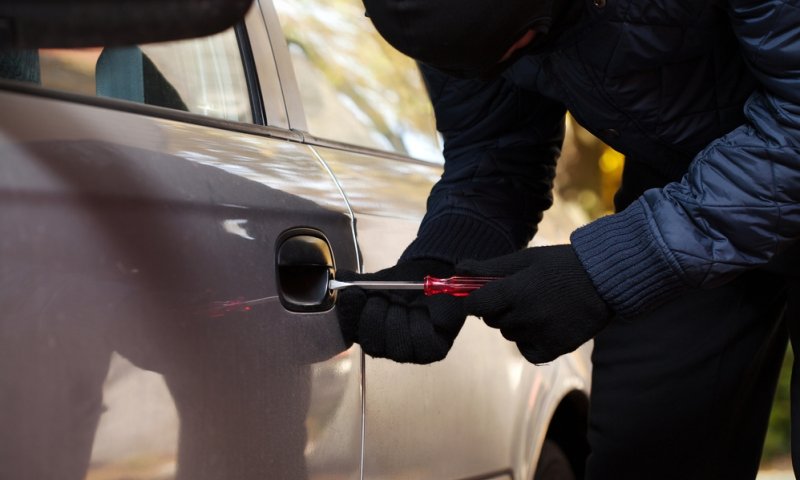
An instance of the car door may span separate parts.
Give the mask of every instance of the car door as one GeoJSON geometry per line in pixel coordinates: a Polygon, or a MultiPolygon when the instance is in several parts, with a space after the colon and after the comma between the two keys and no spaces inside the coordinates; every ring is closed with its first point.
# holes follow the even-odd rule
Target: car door
{"type": "Polygon", "coordinates": [[[361,355],[342,341],[326,282],[335,268],[357,268],[358,260],[352,230],[352,215],[336,182],[316,153],[288,128],[288,117],[261,10],[253,8],[241,25],[212,37],[137,47],[71,50],[5,51],[0,60],[0,198],[0,424],[0,478],[183,479],[224,478],[358,478],[361,474],[361,355]]]}
{"type": "MultiPolygon", "coordinates": [[[[341,0],[336,2],[275,0],[275,4],[287,39],[304,111],[306,137],[336,175],[345,190],[357,219],[357,233],[366,272],[392,266],[414,237],[425,208],[426,195],[441,173],[441,159],[429,103],[413,63],[392,52],[374,33],[358,1],[341,0]]],[[[498,336],[485,336],[480,323],[470,322],[447,360],[427,367],[400,365],[381,359],[366,358],[364,473],[367,478],[462,478],[480,475],[484,478],[509,478],[512,415],[500,415],[494,409],[504,401],[509,413],[517,410],[513,373],[507,360],[513,346],[498,336]]]]}
{"type": "MultiPolygon", "coordinates": [[[[442,159],[430,104],[415,65],[381,40],[364,14],[363,4],[357,0],[273,0],[290,58],[278,62],[287,96],[290,126],[304,133],[304,137],[335,174],[347,196],[356,221],[356,234],[365,272],[393,266],[407,245],[415,238],[430,188],[442,173],[442,159]],[[287,82],[296,78],[296,92],[287,82]]],[[[365,357],[365,398],[364,478],[395,479],[532,478],[537,459],[557,407],[570,391],[583,399],[588,386],[588,360],[587,349],[543,367],[531,366],[518,352],[516,346],[475,318],[469,318],[445,360],[424,367],[365,357]]],[[[576,226],[562,213],[544,222],[538,240],[543,242],[568,241],[567,234],[576,226]]],[[[578,426],[581,420],[570,412],[564,416],[578,426]]],[[[267,17],[272,10],[262,1],[267,17]]]]}

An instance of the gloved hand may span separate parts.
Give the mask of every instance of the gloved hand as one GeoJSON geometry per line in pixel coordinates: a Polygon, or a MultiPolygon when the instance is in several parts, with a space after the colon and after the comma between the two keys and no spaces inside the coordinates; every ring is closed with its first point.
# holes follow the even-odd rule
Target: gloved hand
{"type": "MultiPolygon", "coordinates": [[[[466,318],[463,308],[463,299],[444,294],[425,296],[421,290],[366,290],[356,287],[348,287],[339,291],[336,310],[343,335],[348,344],[358,342],[366,354],[406,363],[428,364],[445,358],[466,318]]],[[[385,281],[391,280],[410,281],[422,281],[426,274],[441,278],[452,276],[454,269],[453,265],[435,260],[411,260],[372,274],[359,274],[348,271],[337,271],[336,279],[342,281],[368,280],[385,281]]]]}
{"type": "Polygon", "coordinates": [[[491,327],[498,328],[506,339],[516,342],[520,351],[525,358],[534,364],[545,363],[574,350],[597,334],[608,323],[612,312],[599,296],[584,269],[570,245],[530,248],[492,259],[480,261],[469,260],[456,265],[458,274],[505,277],[492,282],[466,296],[465,308],[468,313],[481,317],[491,327]]]}

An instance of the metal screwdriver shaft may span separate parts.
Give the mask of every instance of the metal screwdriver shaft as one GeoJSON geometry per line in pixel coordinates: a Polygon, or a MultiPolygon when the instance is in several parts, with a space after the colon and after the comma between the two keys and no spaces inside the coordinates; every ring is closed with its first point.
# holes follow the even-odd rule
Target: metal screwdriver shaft
{"type": "Polygon", "coordinates": [[[422,282],[390,281],[361,281],[343,282],[335,280],[330,280],[329,285],[329,290],[335,290],[355,286],[365,289],[392,290],[422,290],[425,295],[447,294],[452,296],[461,297],[468,296],[471,292],[480,288],[490,281],[497,280],[499,277],[478,277],[456,276],[445,278],[438,278],[430,276],[426,276],[422,282]]]}

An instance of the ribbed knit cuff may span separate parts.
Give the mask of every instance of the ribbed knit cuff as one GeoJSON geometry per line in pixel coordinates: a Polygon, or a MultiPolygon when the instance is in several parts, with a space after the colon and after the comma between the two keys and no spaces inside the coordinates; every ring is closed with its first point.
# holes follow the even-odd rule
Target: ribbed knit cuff
{"type": "Polygon", "coordinates": [[[466,259],[486,259],[516,251],[510,239],[499,230],[482,221],[467,215],[451,214],[445,214],[425,222],[421,227],[417,237],[407,248],[401,257],[401,261],[427,258],[445,261],[454,264],[466,259]]]}
{"type": "Polygon", "coordinates": [[[571,236],[572,246],[600,295],[619,316],[629,318],[646,312],[676,297],[689,286],[680,279],[677,266],[672,267],[651,228],[646,207],[639,199],[622,212],[599,219],[575,231],[571,236]]]}

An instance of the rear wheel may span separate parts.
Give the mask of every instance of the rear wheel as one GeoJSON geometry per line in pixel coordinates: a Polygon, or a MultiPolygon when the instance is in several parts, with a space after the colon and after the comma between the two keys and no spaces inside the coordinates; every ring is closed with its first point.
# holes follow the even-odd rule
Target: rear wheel
{"type": "Polygon", "coordinates": [[[546,439],[543,445],[534,475],[532,480],[577,480],[567,456],[558,444],[551,440],[546,439]]]}

